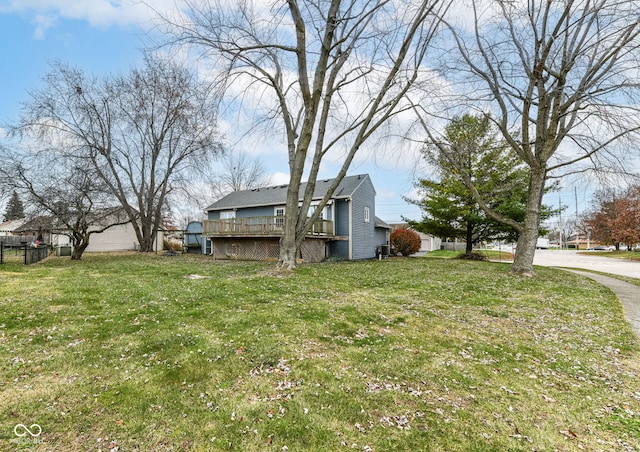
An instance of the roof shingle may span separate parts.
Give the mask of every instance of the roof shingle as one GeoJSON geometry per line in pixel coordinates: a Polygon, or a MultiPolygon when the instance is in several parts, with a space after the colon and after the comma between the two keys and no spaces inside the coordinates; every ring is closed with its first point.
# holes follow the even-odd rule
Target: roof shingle
{"type": "MultiPolygon", "coordinates": [[[[205,209],[207,211],[226,210],[231,209],[285,204],[288,185],[280,185],[233,192],[215,202],[205,209]]],[[[341,199],[350,197],[364,180],[370,176],[367,174],[359,174],[361,175],[346,176],[338,186],[333,196],[334,199],[341,199]]],[[[313,199],[321,199],[326,193],[334,179],[323,179],[316,182],[313,199]]],[[[301,200],[307,185],[306,183],[301,183],[299,200],[301,200]]]]}

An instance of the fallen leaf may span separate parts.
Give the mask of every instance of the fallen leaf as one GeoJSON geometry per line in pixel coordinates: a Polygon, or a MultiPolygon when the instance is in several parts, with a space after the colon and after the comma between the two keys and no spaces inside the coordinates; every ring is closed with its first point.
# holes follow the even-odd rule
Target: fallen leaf
{"type": "Polygon", "coordinates": [[[566,429],[568,430],[560,431],[560,433],[568,437],[578,438],[577,437],[576,433],[575,433],[570,429],[566,429]]]}

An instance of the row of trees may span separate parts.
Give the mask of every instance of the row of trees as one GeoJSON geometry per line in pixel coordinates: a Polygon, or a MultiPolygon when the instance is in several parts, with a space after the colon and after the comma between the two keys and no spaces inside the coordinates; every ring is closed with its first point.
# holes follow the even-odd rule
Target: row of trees
{"type": "Polygon", "coordinates": [[[629,251],[640,243],[640,185],[635,185],[619,193],[610,190],[600,192],[594,197],[595,203],[595,209],[583,217],[581,227],[590,237],[591,241],[606,245],[615,246],[618,250],[623,243],[629,251]]]}
{"type": "Polygon", "coordinates": [[[0,173],[4,187],[21,193],[32,211],[50,215],[59,229],[71,235],[74,250],[73,259],[79,259],[89,243],[90,236],[118,224],[132,223],[141,251],[152,251],[158,231],[165,217],[168,200],[173,191],[185,186],[187,173],[195,170],[220,150],[215,114],[207,86],[198,81],[191,72],[166,60],[148,57],[142,69],[132,69],[129,73],[100,79],[60,63],[55,63],[45,78],[43,88],[30,94],[30,99],[24,105],[20,119],[12,128],[14,134],[22,139],[21,146],[2,147],[0,173]]]}

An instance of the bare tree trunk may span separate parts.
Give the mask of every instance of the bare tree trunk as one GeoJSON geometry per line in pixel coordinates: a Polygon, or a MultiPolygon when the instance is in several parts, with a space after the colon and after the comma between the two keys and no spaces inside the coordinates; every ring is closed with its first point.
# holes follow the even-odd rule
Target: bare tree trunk
{"type": "Polygon", "coordinates": [[[71,260],[81,260],[81,258],[83,254],[86,250],[90,243],[82,241],[78,246],[74,246],[72,249],[71,258],[71,260]]]}
{"type": "Polygon", "coordinates": [[[293,167],[292,169],[291,182],[288,188],[284,222],[282,235],[280,239],[280,245],[279,258],[277,267],[290,270],[296,267],[296,257],[298,246],[297,239],[298,219],[302,216],[298,211],[298,206],[299,192],[302,174],[293,167]]]}
{"type": "Polygon", "coordinates": [[[74,232],[72,238],[72,245],[71,260],[80,260],[83,254],[89,246],[89,241],[90,235],[85,232],[74,232]]]}
{"type": "Polygon", "coordinates": [[[545,189],[546,173],[546,169],[531,170],[529,186],[526,214],[518,240],[513,264],[510,271],[513,274],[532,277],[536,274],[533,267],[533,263],[539,232],[539,226],[541,214],[542,197],[545,189]]]}
{"type": "Polygon", "coordinates": [[[283,235],[280,240],[280,250],[279,257],[278,266],[282,269],[290,270],[296,267],[296,256],[297,250],[295,244],[295,237],[289,234],[283,235]]]}
{"type": "Polygon", "coordinates": [[[150,218],[144,218],[141,225],[142,237],[140,237],[140,252],[151,252],[155,251],[154,249],[155,235],[154,231],[153,226],[150,218]]]}

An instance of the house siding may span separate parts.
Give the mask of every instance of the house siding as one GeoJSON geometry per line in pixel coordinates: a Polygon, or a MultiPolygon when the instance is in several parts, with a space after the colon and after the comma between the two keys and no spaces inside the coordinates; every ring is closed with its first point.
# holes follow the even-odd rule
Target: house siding
{"type": "MultiPolygon", "coordinates": [[[[334,205],[335,211],[335,219],[334,221],[335,235],[338,236],[348,237],[350,228],[349,217],[349,206],[350,202],[346,200],[337,200],[334,205]]],[[[349,259],[349,240],[337,240],[330,243],[329,252],[330,256],[339,259],[349,259]]]]}
{"type": "MultiPolygon", "coordinates": [[[[134,228],[130,222],[126,224],[113,226],[100,233],[92,233],[89,239],[89,244],[85,252],[105,252],[132,251],[138,249],[138,243],[134,228]]],[[[59,234],[53,234],[51,244],[54,246],[71,246],[71,240],[67,235],[59,234]]],[[[155,251],[162,250],[164,234],[159,230],[154,248],[155,251]]]]}
{"type": "MultiPolygon", "coordinates": [[[[90,236],[89,244],[85,252],[98,252],[121,251],[135,250],[138,242],[134,229],[130,222],[126,224],[114,226],[101,233],[95,233],[90,236]]],[[[159,239],[159,249],[162,250],[162,238],[159,239]]],[[[163,233],[159,232],[157,234],[161,237],[163,233]]]]}
{"type": "MultiPolygon", "coordinates": [[[[275,206],[259,206],[257,207],[251,207],[239,209],[236,209],[236,218],[258,217],[267,216],[275,216],[275,206]]],[[[225,210],[219,211],[208,211],[208,220],[220,220],[220,213],[225,210]]]]}
{"type": "Polygon", "coordinates": [[[376,228],[375,231],[375,244],[376,246],[383,245],[387,245],[388,243],[388,230],[384,228],[376,228]]]}
{"type": "Polygon", "coordinates": [[[351,259],[356,260],[367,259],[375,257],[377,243],[375,235],[375,190],[369,177],[363,177],[363,181],[354,192],[352,196],[352,225],[351,232],[352,242],[351,259]],[[369,212],[368,217],[368,222],[365,222],[365,207],[368,207],[369,212]]]}
{"type": "Polygon", "coordinates": [[[259,207],[252,207],[244,209],[238,209],[236,214],[236,218],[258,217],[265,216],[275,216],[275,206],[261,206],[259,207]]]}

